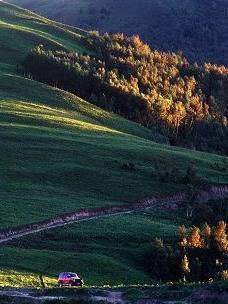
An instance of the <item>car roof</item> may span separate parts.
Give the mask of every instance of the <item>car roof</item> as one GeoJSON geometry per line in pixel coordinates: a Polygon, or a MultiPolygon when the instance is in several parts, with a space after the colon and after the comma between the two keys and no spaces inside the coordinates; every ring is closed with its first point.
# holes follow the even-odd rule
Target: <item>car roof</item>
{"type": "Polygon", "coordinates": [[[76,273],[72,272],[61,272],[59,275],[59,276],[69,274],[78,275],[76,273]]]}

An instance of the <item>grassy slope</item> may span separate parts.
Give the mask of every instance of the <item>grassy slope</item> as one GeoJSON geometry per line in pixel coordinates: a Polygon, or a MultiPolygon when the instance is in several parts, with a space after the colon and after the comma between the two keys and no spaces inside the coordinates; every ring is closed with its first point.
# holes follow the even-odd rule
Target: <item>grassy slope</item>
{"type": "Polygon", "coordinates": [[[129,35],[139,33],[141,37],[154,48],[169,51],[176,51],[183,50],[185,54],[190,60],[200,62],[209,61],[224,64],[228,63],[227,51],[228,45],[227,27],[228,29],[227,16],[228,5],[226,0],[216,0],[212,1],[206,0],[144,0],[140,1],[140,6],[138,0],[131,0],[131,6],[128,1],[116,0],[46,0],[33,1],[35,0],[6,0],[12,3],[28,8],[48,17],[52,19],[71,24],[87,29],[97,29],[102,31],[117,32],[124,32],[129,35]],[[109,14],[102,14],[102,8],[109,12],[109,14]]]}
{"type": "Polygon", "coordinates": [[[6,4],[1,3],[1,16],[0,25],[1,33],[0,40],[1,48],[0,52],[1,60],[8,63],[16,63],[23,58],[23,57],[31,47],[40,43],[44,44],[51,48],[65,48],[75,50],[83,50],[79,44],[80,36],[81,34],[85,34],[85,32],[65,26],[57,24],[58,23],[48,21],[44,18],[28,12],[19,8],[13,9],[6,4]]]}
{"type": "MultiPolygon", "coordinates": [[[[37,276],[40,271],[44,276],[53,277],[59,272],[69,269],[75,269],[78,273],[82,275],[87,285],[109,285],[150,284],[151,280],[144,274],[141,265],[142,257],[142,253],[150,247],[152,240],[158,235],[170,242],[174,237],[177,225],[184,223],[181,219],[168,215],[160,215],[160,220],[156,219],[158,213],[146,211],[129,215],[116,216],[102,219],[95,221],[88,221],[41,233],[32,237],[28,237],[23,240],[15,241],[14,248],[1,249],[0,253],[2,257],[0,265],[12,269],[19,269],[37,276]]],[[[39,286],[38,279],[36,285],[39,286]]]]}
{"type": "MultiPolygon", "coordinates": [[[[153,135],[150,131],[136,124],[99,109],[68,93],[24,78],[17,74],[15,65],[22,60],[31,47],[41,42],[49,47],[83,50],[79,37],[85,32],[60,25],[15,7],[0,3],[0,42],[1,46],[0,53],[0,136],[1,140],[0,161],[1,166],[0,177],[0,223],[2,228],[9,227],[38,220],[64,212],[84,207],[91,207],[128,202],[156,193],[172,192],[185,188],[181,181],[173,183],[172,178],[165,183],[160,183],[159,174],[169,168],[177,168],[184,173],[190,164],[195,164],[199,177],[205,182],[219,182],[228,182],[228,172],[217,172],[214,163],[224,164],[222,157],[156,144],[149,140],[153,135]],[[134,163],[137,169],[132,171],[121,169],[122,165],[130,162],[134,163]]],[[[53,276],[56,272],[64,270],[65,260],[70,261],[71,269],[78,269],[90,284],[148,282],[148,278],[136,265],[142,251],[154,236],[167,234],[172,237],[177,224],[141,213],[139,214],[100,220],[96,223],[88,222],[62,229],[58,229],[56,233],[44,234],[42,247],[40,238],[32,237],[29,242],[30,248],[21,249],[17,242],[14,248],[1,248],[1,269],[11,269],[19,271],[27,271],[36,274],[40,271],[53,276]]],[[[13,275],[8,275],[8,285],[23,284],[23,280],[18,275],[11,284],[13,275]]],[[[32,286],[33,279],[27,277],[32,286]]]]}

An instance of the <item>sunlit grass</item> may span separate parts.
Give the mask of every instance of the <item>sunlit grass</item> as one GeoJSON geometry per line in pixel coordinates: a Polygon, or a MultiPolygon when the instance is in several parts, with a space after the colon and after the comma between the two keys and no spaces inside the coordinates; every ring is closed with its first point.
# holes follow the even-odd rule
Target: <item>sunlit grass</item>
{"type": "MultiPolygon", "coordinates": [[[[83,121],[83,117],[82,117],[76,113],[52,108],[47,106],[43,106],[29,103],[14,101],[7,102],[5,101],[1,101],[0,108],[2,121],[4,119],[3,115],[5,115],[7,121],[7,116],[10,116],[10,120],[18,121],[22,120],[26,120],[30,123],[36,125],[42,125],[48,124],[49,126],[56,125],[59,127],[77,129],[77,130],[95,132],[109,133],[113,133],[122,134],[116,130],[108,128],[104,126],[98,125],[83,121]]],[[[10,125],[13,126],[13,124],[10,125]]]]}
{"type": "MultiPolygon", "coordinates": [[[[202,153],[156,143],[152,141],[156,133],[137,124],[105,111],[67,92],[25,78],[16,72],[16,67],[32,47],[39,43],[44,43],[49,48],[63,47],[68,49],[83,50],[79,37],[85,32],[58,24],[28,12],[0,3],[0,137],[1,141],[0,158],[0,229],[7,228],[37,221],[82,208],[89,208],[128,203],[132,202],[147,196],[169,193],[189,189],[181,180],[174,182],[171,178],[163,183],[159,177],[169,169],[179,170],[184,175],[188,167],[194,165],[200,183],[228,183],[228,172],[218,170],[214,164],[222,165],[225,158],[212,154],[202,153]],[[128,163],[134,163],[134,170],[125,169],[128,163]]],[[[79,272],[88,286],[118,286],[151,284],[151,280],[141,267],[140,260],[144,251],[157,235],[170,242],[175,234],[176,226],[183,222],[178,219],[167,219],[158,214],[140,213],[85,222],[51,231],[30,238],[11,247],[0,248],[0,286],[19,287],[40,287],[39,273],[43,274],[47,286],[55,287],[58,273],[67,270],[79,272]]]]}
{"type": "Polygon", "coordinates": [[[0,53],[1,61],[4,61],[8,63],[19,64],[27,54],[29,50],[38,44],[43,44],[50,48],[65,49],[77,51],[87,51],[80,42],[80,37],[87,34],[86,32],[81,30],[68,27],[38,16],[28,11],[22,10],[13,6],[0,2],[0,46],[1,44],[0,53]]]}
{"type": "MultiPolygon", "coordinates": [[[[66,45],[66,40],[54,34],[55,33],[51,34],[45,31],[40,30],[22,25],[17,25],[5,22],[4,22],[0,20],[0,30],[3,29],[9,29],[20,32],[26,34],[26,33],[34,35],[38,38],[39,37],[44,38],[46,39],[48,43],[54,43],[52,44],[56,46],[56,48],[61,47],[62,49],[66,49],[67,48],[69,50],[80,51],[81,49],[77,43],[75,42],[76,43],[67,42],[67,44],[66,45]]],[[[72,33],[75,39],[81,38],[80,37],[80,36],[73,33],[72,33]]]]}
{"type": "MultiPolygon", "coordinates": [[[[41,280],[40,279],[39,275],[31,273],[21,272],[9,269],[4,269],[6,270],[0,270],[0,287],[28,288],[28,287],[33,288],[42,288],[41,280]]],[[[56,278],[53,278],[45,276],[43,278],[46,288],[56,287],[57,283],[56,278]]]]}

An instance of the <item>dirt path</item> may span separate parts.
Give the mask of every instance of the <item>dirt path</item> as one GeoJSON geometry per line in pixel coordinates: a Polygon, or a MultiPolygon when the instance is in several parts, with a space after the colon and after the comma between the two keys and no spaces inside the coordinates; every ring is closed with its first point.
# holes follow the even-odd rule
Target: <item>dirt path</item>
{"type": "MultiPolygon", "coordinates": [[[[60,295],[58,290],[54,293],[48,294],[48,290],[33,289],[25,288],[0,288],[0,303],[4,304],[8,303],[23,304],[27,303],[30,304],[41,304],[48,300],[66,300],[64,301],[54,301],[54,303],[67,303],[71,300],[77,300],[77,303],[86,301],[94,303],[121,304],[130,303],[132,296],[131,292],[135,292],[131,289],[127,290],[125,288],[116,290],[108,288],[86,288],[83,293],[80,292],[76,289],[70,294],[63,289],[60,295]]],[[[212,284],[208,284],[207,286],[203,285],[198,285],[186,294],[186,291],[181,290],[179,285],[173,295],[171,291],[171,295],[166,288],[160,291],[155,287],[140,288],[135,288],[135,291],[139,290],[140,291],[138,295],[134,294],[134,303],[141,304],[190,304],[194,302],[198,304],[205,303],[227,303],[228,295],[226,291],[226,287],[220,287],[216,290],[209,290],[208,286],[212,284]],[[178,301],[173,299],[174,294],[178,301]]]]}
{"type": "MultiPolygon", "coordinates": [[[[36,304],[34,303],[41,303],[48,300],[56,300],[63,299],[63,297],[51,296],[47,296],[35,294],[30,290],[31,291],[27,291],[22,289],[18,289],[16,290],[13,289],[9,290],[0,290],[0,296],[11,297],[9,298],[21,300],[22,303],[28,303],[27,300],[30,303],[36,304]]],[[[14,303],[13,301],[12,303],[14,303]]]]}
{"type": "MultiPolygon", "coordinates": [[[[0,296],[8,297],[13,299],[17,299],[17,303],[28,303],[37,304],[42,303],[48,300],[58,300],[70,298],[74,299],[80,299],[80,296],[74,295],[70,297],[56,296],[51,296],[43,295],[45,294],[41,291],[30,289],[18,289],[14,288],[16,289],[4,289],[0,290],[0,296]]],[[[99,303],[102,301],[108,304],[108,303],[113,304],[123,304],[124,302],[122,298],[122,293],[121,291],[109,290],[102,290],[102,292],[98,289],[96,290],[92,290],[90,291],[94,294],[92,295],[89,294],[86,296],[87,300],[93,300],[95,304],[95,302],[99,303]]]]}
{"type": "Polygon", "coordinates": [[[108,291],[106,295],[101,296],[95,295],[97,296],[92,296],[92,300],[97,301],[97,302],[102,301],[108,304],[108,303],[113,304],[120,304],[124,303],[122,299],[122,292],[112,291],[108,291]]]}
{"type": "Polygon", "coordinates": [[[74,212],[68,213],[43,221],[21,226],[3,231],[0,232],[0,244],[18,238],[31,234],[38,233],[38,232],[58,227],[86,220],[94,219],[107,216],[130,213],[131,212],[138,211],[155,207],[166,209],[176,209],[181,203],[191,201],[206,202],[210,200],[215,200],[219,199],[228,198],[228,185],[221,185],[219,186],[209,186],[203,189],[200,189],[192,193],[185,191],[174,194],[163,196],[155,196],[146,198],[134,203],[116,206],[107,207],[101,208],[95,208],[78,210],[74,212]]]}

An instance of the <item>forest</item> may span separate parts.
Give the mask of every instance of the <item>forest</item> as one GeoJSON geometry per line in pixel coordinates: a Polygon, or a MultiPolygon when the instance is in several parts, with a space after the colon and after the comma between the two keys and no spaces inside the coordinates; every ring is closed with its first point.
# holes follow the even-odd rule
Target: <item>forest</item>
{"type": "Polygon", "coordinates": [[[213,280],[228,280],[228,255],[228,242],[227,223],[221,220],[215,227],[206,224],[201,228],[194,226],[187,230],[184,225],[180,227],[177,232],[177,242],[175,246],[165,245],[162,239],[156,239],[152,249],[145,257],[145,269],[151,274],[152,278],[165,282],[170,281],[178,281],[178,280],[195,282],[213,280]]]}
{"type": "Polygon", "coordinates": [[[102,35],[97,32],[91,32],[83,41],[91,51],[91,55],[59,50],[48,50],[42,45],[35,47],[27,56],[19,68],[20,72],[33,79],[53,85],[73,93],[104,109],[111,111],[159,132],[167,138],[168,143],[198,150],[228,155],[228,130],[227,125],[228,103],[228,68],[207,63],[203,65],[192,64],[180,53],[166,53],[153,50],[136,35],[128,37],[121,33],[111,35],[107,33],[102,35]]]}

